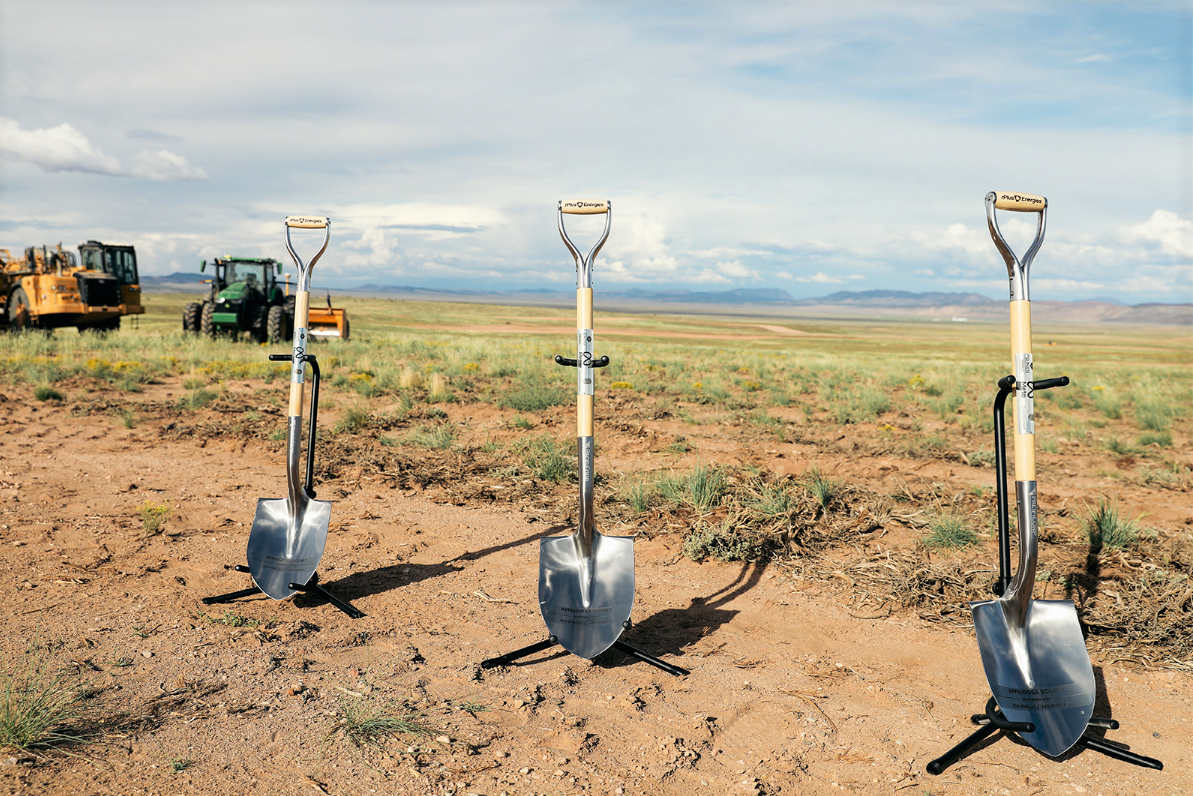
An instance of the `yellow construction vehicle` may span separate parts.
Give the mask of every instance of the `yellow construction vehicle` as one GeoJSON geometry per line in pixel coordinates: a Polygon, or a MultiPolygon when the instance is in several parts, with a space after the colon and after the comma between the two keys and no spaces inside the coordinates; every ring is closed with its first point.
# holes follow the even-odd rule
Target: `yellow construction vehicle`
{"type": "Polygon", "coordinates": [[[92,240],[79,248],[85,263],[81,266],[73,253],[65,250],[60,244],[52,249],[47,246],[26,248],[24,259],[15,259],[7,249],[0,249],[0,324],[16,332],[33,328],[51,329],[70,326],[83,330],[111,331],[119,328],[122,315],[143,314],[133,247],[109,247],[92,240]]]}
{"type": "MultiPolygon", "coordinates": [[[[346,310],[341,308],[333,308],[329,290],[326,294],[326,307],[319,307],[312,303],[309,308],[308,327],[308,333],[314,338],[331,338],[348,340],[350,336],[350,324],[346,310]]],[[[287,298],[290,294],[291,275],[285,273],[284,278],[287,298]]]]}

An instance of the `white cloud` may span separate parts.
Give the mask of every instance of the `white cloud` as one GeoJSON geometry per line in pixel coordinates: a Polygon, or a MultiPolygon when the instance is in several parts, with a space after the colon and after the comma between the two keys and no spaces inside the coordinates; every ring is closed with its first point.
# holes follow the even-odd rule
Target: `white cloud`
{"type": "Polygon", "coordinates": [[[830,284],[841,284],[844,280],[826,274],[822,272],[818,272],[810,277],[795,277],[795,281],[807,283],[830,284]]]}
{"type": "Polygon", "coordinates": [[[719,272],[724,275],[736,279],[760,279],[760,274],[756,270],[745,267],[741,262],[737,260],[726,262],[718,262],[716,267],[719,272]]]}
{"type": "Polygon", "coordinates": [[[72,171],[115,176],[121,175],[124,171],[116,159],[106,155],[90,143],[84,135],[67,122],[52,128],[23,130],[17,121],[0,116],[0,152],[9,158],[30,163],[50,172],[72,171]]]}
{"type": "MultiPolygon", "coordinates": [[[[678,262],[667,242],[667,232],[664,223],[656,217],[623,212],[616,237],[612,236],[603,250],[604,268],[611,272],[620,282],[651,282],[675,276],[679,270],[678,262]]],[[[681,282],[729,282],[724,276],[705,268],[700,274],[683,273],[681,282]]],[[[572,240],[580,246],[576,235],[572,240]]]]}
{"type": "Polygon", "coordinates": [[[1157,243],[1163,253],[1179,257],[1193,258],[1193,219],[1185,218],[1168,210],[1156,209],[1147,221],[1128,227],[1122,237],[1129,242],[1157,243]]]}
{"type": "Polygon", "coordinates": [[[23,130],[17,121],[0,116],[0,153],[9,158],[33,164],[48,172],[78,172],[112,176],[132,176],[168,182],[209,179],[203,169],[192,166],[184,157],[165,150],[140,152],[132,158],[132,168],[126,168],[116,159],[105,154],[68,122],[52,128],[23,130]]]}
{"type": "Polygon", "coordinates": [[[193,166],[183,157],[167,150],[151,151],[145,150],[132,157],[132,165],[127,174],[160,182],[197,181],[210,181],[204,169],[193,166]]]}
{"type": "Polygon", "coordinates": [[[928,277],[933,277],[937,274],[934,270],[930,269],[917,269],[912,273],[917,276],[928,277]]]}

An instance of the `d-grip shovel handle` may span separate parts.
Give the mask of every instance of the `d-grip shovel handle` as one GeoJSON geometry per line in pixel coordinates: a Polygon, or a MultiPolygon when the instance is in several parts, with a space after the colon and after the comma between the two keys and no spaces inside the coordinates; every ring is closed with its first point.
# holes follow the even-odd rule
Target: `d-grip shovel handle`
{"type": "Polygon", "coordinates": [[[591,271],[594,259],[608,238],[611,222],[611,200],[561,200],[558,204],[558,228],[563,241],[575,260],[577,269],[577,287],[591,289],[591,271]],[[568,237],[564,224],[564,214],[569,215],[588,215],[605,214],[605,225],[602,235],[585,257],[568,237]]]}
{"type": "Polygon", "coordinates": [[[996,247],[1006,263],[1010,284],[1010,298],[1012,302],[1029,300],[1028,283],[1028,274],[1031,264],[1043,241],[1046,227],[1047,201],[1045,197],[1029,194],[993,191],[986,194],[985,202],[988,227],[996,247]],[[999,229],[995,213],[996,209],[1017,212],[1039,212],[1036,235],[1032,243],[1022,258],[1017,257],[1006,242],[999,229]]]}
{"type": "Polygon", "coordinates": [[[288,216],[285,220],[285,238],[286,246],[298,269],[298,276],[295,301],[291,386],[289,405],[289,417],[299,419],[302,415],[302,400],[305,366],[304,359],[308,342],[309,294],[310,276],[315,264],[327,249],[330,233],[330,219],[325,216],[288,216]],[[290,229],[324,229],[322,245],[306,264],[293,248],[290,229]]]}

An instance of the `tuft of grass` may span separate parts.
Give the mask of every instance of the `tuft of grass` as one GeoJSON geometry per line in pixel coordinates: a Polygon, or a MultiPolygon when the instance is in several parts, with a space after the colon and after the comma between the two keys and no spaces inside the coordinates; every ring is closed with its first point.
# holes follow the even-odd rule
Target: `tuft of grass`
{"type": "Polygon", "coordinates": [[[623,488],[622,496],[637,515],[643,513],[649,508],[650,499],[656,494],[655,486],[644,480],[636,480],[631,482],[623,488]]]}
{"type": "Polygon", "coordinates": [[[151,536],[159,534],[172,512],[172,507],[165,502],[159,504],[147,500],[140,507],[139,512],[145,536],[151,536]]]}
{"type": "Polygon", "coordinates": [[[50,401],[48,400],[58,401],[63,400],[63,394],[56,389],[48,385],[39,385],[34,390],[34,397],[40,401],[50,401]]]}
{"type": "Polygon", "coordinates": [[[728,479],[726,473],[717,466],[698,464],[685,475],[678,475],[673,473],[661,475],[656,482],[657,487],[662,496],[670,502],[681,505],[686,505],[701,513],[717,505],[728,488],[728,479]]]}
{"type": "Polygon", "coordinates": [[[683,554],[693,561],[700,562],[710,558],[725,562],[757,560],[762,551],[746,537],[736,531],[729,517],[722,522],[716,525],[701,521],[697,526],[684,540],[682,548],[683,554]]]}
{"type": "Polygon", "coordinates": [[[246,627],[255,628],[261,625],[260,620],[253,619],[235,614],[230,610],[226,610],[222,616],[217,617],[211,616],[205,613],[200,613],[198,617],[210,623],[232,627],[246,627]]]}
{"type": "Polygon", "coordinates": [[[172,772],[176,773],[180,773],[191,767],[194,763],[194,761],[190,759],[180,759],[172,759],[170,764],[172,772]]]}
{"type": "Polygon", "coordinates": [[[530,420],[521,414],[517,414],[513,419],[513,426],[518,429],[525,430],[532,428],[532,424],[530,420]]]}
{"type": "Polygon", "coordinates": [[[1132,454],[1137,452],[1135,448],[1128,443],[1124,443],[1117,438],[1111,438],[1105,444],[1105,448],[1109,451],[1117,455],[1123,456],[1132,454]]]}
{"type": "Polygon", "coordinates": [[[424,723],[426,716],[403,703],[378,700],[371,696],[341,698],[338,715],[331,722],[324,739],[329,744],[338,737],[344,739],[359,749],[381,749],[387,740],[395,736],[419,737],[424,738],[434,735],[433,730],[424,723]]]}
{"type": "Polygon", "coordinates": [[[511,408],[521,412],[528,411],[539,411],[560,405],[570,400],[571,394],[567,389],[531,383],[513,391],[499,398],[498,405],[504,408],[511,408]]]}
{"type": "Polygon", "coordinates": [[[28,752],[58,749],[63,750],[87,743],[98,735],[97,723],[92,719],[92,711],[86,702],[92,691],[91,687],[79,677],[53,669],[49,651],[33,644],[18,663],[6,663],[0,673],[0,748],[13,748],[28,752]]]}
{"type": "Polygon", "coordinates": [[[1102,390],[1095,389],[1093,393],[1093,402],[1096,409],[1106,418],[1116,420],[1121,418],[1122,414],[1122,407],[1120,398],[1112,393],[1102,390]]]}
{"type": "Polygon", "coordinates": [[[367,405],[363,403],[358,403],[346,408],[334,427],[335,433],[353,433],[369,426],[372,421],[372,417],[367,405]]]}
{"type": "Polygon", "coordinates": [[[1168,429],[1171,417],[1173,413],[1171,407],[1159,402],[1150,401],[1141,403],[1136,406],[1136,418],[1141,427],[1147,430],[1162,432],[1168,429]]]}
{"type": "Polygon", "coordinates": [[[791,490],[789,481],[767,482],[760,479],[752,483],[742,497],[742,505],[761,520],[785,519],[791,516],[798,507],[797,499],[791,490]]]}
{"type": "Polygon", "coordinates": [[[1173,446],[1173,441],[1171,432],[1167,431],[1160,431],[1158,432],[1146,432],[1141,435],[1138,440],[1138,444],[1142,447],[1153,445],[1160,447],[1169,448],[1173,446]]]}
{"type": "Polygon", "coordinates": [[[1096,509],[1087,509],[1085,529],[1091,552],[1096,553],[1102,550],[1117,550],[1127,548],[1134,544],[1139,535],[1138,523],[1120,516],[1119,508],[1105,499],[1101,499],[1096,509]]]}
{"type": "Polygon", "coordinates": [[[445,377],[439,373],[433,373],[428,384],[428,397],[427,399],[429,403],[443,403],[455,401],[455,396],[449,391],[445,377]]]}
{"type": "Polygon", "coordinates": [[[139,417],[135,411],[129,408],[125,407],[117,410],[115,414],[123,426],[128,429],[134,428],[139,423],[139,417]]]}
{"type": "Polygon", "coordinates": [[[821,509],[822,513],[827,514],[832,504],[839,496],[842,485],[840,481],[826,477],[815,467],[811,467],[807,474],[806,486],[821,509]]]}
{"type": "Polygon", "coordinates": [[[402,443],[433,450],[445,450],[451,448],[455,442],[455,433],[452,427],[446,423],[437,425],[424,425],[412,430],[402,439],[402,443]]]}
{"type": "Polygon", "coordinates": [[[539,479],[556,483],[568,480],[577,473],[578,467],[576,452],[571,441],[558,441],[546,434],[536,437],[523,439],[514,445],[516,452],[520,454],[526,466],[530,468],[539,479]]]}
{"type": "Polygon", "coordinates": [[[180,406],[184,409],[194,411],[200,409],[213,401],[217,396],[216,392],[200,388],[189,390],[180,400],[180,406]]]}
{"type": "Polygon", "coordinates": [[[923,541],[924,546],[952,549],[959,549],[977,544],[980,540],[979,534],[966,525],[962,518],[952,515],[940,515],[932,520],[929,524],[931,532],[923,541]]]}

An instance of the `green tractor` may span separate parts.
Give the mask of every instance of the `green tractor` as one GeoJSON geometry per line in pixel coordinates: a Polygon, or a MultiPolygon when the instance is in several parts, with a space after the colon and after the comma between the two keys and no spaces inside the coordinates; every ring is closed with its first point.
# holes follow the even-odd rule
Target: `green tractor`
{"type": "MultiPolygon", "coordinates": [[[[261,343],[286,341],[292,335],[295,297],[284,295],[276,278],[282,267],[276,260],[226,257],[212,260],[213,278],[207,281],[211,286],[211,294],[205,301],[189,303],[183,310],[183,330],[212,337],[224,334],[237,336],[242,332],[249,332],[254,340],[261,343]]],[[[200,270],[205,272],[208,262],[203,260],[200,270]]]]}

